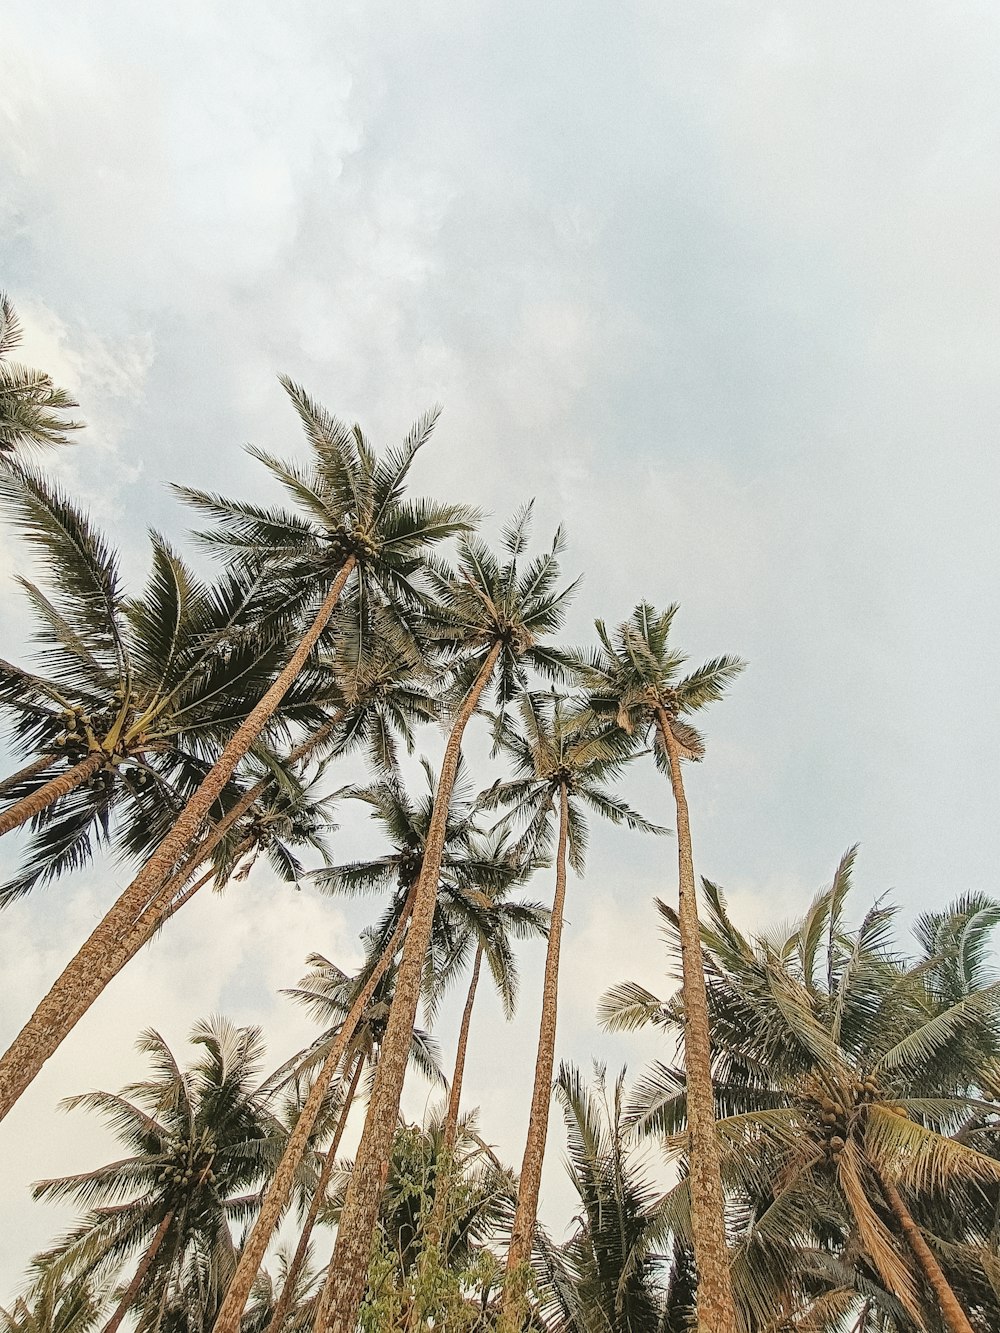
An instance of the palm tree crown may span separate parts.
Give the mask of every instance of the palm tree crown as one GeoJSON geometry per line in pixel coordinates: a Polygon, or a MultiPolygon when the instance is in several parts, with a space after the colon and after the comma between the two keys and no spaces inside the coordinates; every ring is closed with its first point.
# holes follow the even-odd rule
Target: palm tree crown
{"type": "Polygon", "coordinates": [[[104,1117],[126,1148],[127,1156],[95,1170],[38,1183],[35,1197],[75,1200],[89,1209],[83,1220],[39,1262],[57,1271],[95,1278],[115,1272],[141,1251],[140,1281],[125,1292],[132,1309],[155,1311],[183,1279],[187,1264],[207,1259],[213,1277],[212,1290],[202,1293],[209,1319],[236,1264],[230,1222],[245,1222],[254,1213],[259,1185],[266,1180],[282,1148],[282,1131],[257,1089],[263,1049],[259,1028],[237,1028],[220,1018],[196,1025],[190,1038],[203,1052],[187,1070],[182,1070],[164,1040],[154,1031],[143,1032],[138,1045],[153,1061],[153,1078],[126,1087],[121,1094],[96,1092],[67,1099],[66,1106],[95,1110],[104,1117]]]}
{"type": "Polygon", "coordinates": [[[21,342],[22,332],[14,306],[7,294],[0,290],[0,460],[21,449],[70,443],[65,432],[81,428],[83,423],[65,415],[79,405],[68,392],[54,385],[49,374],[9,361],[9,355],[21,342]]]}

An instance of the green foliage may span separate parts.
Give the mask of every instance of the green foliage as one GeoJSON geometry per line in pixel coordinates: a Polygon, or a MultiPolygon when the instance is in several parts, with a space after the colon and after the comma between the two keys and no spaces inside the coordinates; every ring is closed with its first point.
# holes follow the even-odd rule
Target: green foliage
{"type": "Polygon", "coordinates": [[[22,341],[22,332],[14,306],[7,294],[0,290],[0,461],[20,451],[69,443],[67,432],[79,429],[84,425],[66,414],[80,405],[67,391],[56,386],[48,374],[11,361],[8,356],[22,341]]]}

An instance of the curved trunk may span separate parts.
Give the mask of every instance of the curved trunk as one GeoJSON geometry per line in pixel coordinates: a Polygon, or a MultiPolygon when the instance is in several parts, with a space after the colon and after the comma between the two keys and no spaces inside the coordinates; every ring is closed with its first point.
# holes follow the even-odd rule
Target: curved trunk
{"type": "Polygon", "coordinates": [[[942,1317],[951,1333],[975,1333],[970,1323],[936,1258],[906,1206],[905,1202],[893,1183],[878,1173],[879,1184],[899,1225],[908,1246],[925,1280],[932,1291],[942,1317]]]}
{"type": "Polygon", "coordinates": [[[568,795],[565,782],[559,788],[559,832],[556,862],[556,878],[545,964],[541,1017],[536,1057],[534,1081],[528,1128],[518,1188],[517,1202],[507,1258],[505,1284],[498,1328],[501,1333],[519,1333],[525,1321],[529,1268],[534,1237],[552,1091],[557,1013],[559,967],[567,877],[566,868],[568,833],[568,795]]]}
{"type": "Polygon", "coordinates": [[[171,1209],[162,1220],[134,1275],[111,1318],[105,1326],[103,1333],[115,1333],[124,1319],[144,1280],[163,1242],[175,1214],[171,1209]]]}
{"type": "Polygon", "coordinates": [[[725,1202],[715,1128],[714,1097],[711,1070],[710,1030],[687,803],[682,780],[680,750],[664,708],[657,708],[657,728],[669,760],[670,778],[676,809],[679,877],[678,914],[682,959],[682,992],[684,1015],[684,1054],[689,1142],[689,1179],[693,1246],[697,1278],[697,1325],[700,1333],[738,1333],[726,1234],[725,1202]]]}
{"type": "Polygon", "coordinates": [[[410,891],[400,919],[377,964],[355,999],[327,1056],[314,1081],[263,1201],[259,1215],[241,1253],[239,1263],[214,1323],[214,1333],[237,1333],[244,1308],[276,1225],[290,1197],[295,1175],[301,1162],[330,1084],[342,1057],[372,996],[395,956],[405,932],[407,944],[413,928],[407,929],[417,898],[416,884],[410,891]]]}
{"type": "Polygon", "coordinates": [[[42,812],[58,800],[63,798],[85,782],[101,768],[108,757],[103,751],[93,751],[85,758],[63,773],[51,779],[30,795],[22,798],[0,815],[0,836],[18,827],[42,812]]]}
{"type": "Polygon", "coordinates": [[[450,801],[459,762],[463,733],[493,672],[502,645],[496,643],[491,648],[456,717],[446,747],[427,836],[411,926],[405,944],[362,1137],[340,1219],[335,1249],[315,1317],[315,1333],[355,1333],[358,1312],[364,1295],[371,1249],[371,1240],[386,1179],[420,990],[423,968],[433,922],[450,801]]]}
{"type": "Polygon", "coordinates": [[[244,758],[304,666],[334,610],[357,560],[350,556],[341,569],[316,616],[285,668],[244,720],[194,794],[189,799],[172,828],[140,872],[106,914],[48,992],[0,1062],[0,1118],[4,1117],[50,1056],[115,973],[116,943],[160,889],[194,839],[239,762],[244,758]]]}
{"type": "Polygon", "coordinates": [[[0,781],[0,795],[20,783],[44,771],[56,762],[56,756],[49,754],[44,754],[8,777],[0,781]]]}
{"type": "Polygon", "coordinates": [[[356,1093],[364,1063],[364,1056],[359,1054],[345,1097],[345,1101],[332,1142],[326,1155],[295,1252],[287,1270],[281,1294],[276,1306],[266,1333],[278,1333],[291,1305],[295,1284],[305,1259],[314,1226],[336,1163],[336,1156],[356,1093]]]}

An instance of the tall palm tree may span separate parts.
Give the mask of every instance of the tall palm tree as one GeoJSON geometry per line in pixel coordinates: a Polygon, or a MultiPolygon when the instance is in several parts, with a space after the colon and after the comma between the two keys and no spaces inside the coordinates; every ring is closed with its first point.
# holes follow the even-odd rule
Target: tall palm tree
{"type": "Polygon", "coordinates": [[[643,602],[612,635],[601,620],[596,623],[600,646],[588,655],[580,654],[577,663],[595,715],[612,719],[631,736],[653,733],[656,762],[669,773],[676,811],[678,854],[678,913],[680,922],[685,1016],[684,1051],[688,1089],[692,1222],[698,1279],[698,1327],[712,1333],[737,1333],[727,1250],[725,1208],[714,1123],[709,1022],[699,936],[699,923],[689,818],[681,762],[703,758],[704,740],[686,718],[719,698],[745,664],[734,656],[722,656],[682,676],[685,656],[670,645],[669,636],[677,605],[659,613],[643,602]]]}
{"type": "Polygon", "coordinates": [[[658,1251],[667,1230],[658,1204],[659,1190],[644,1168],[625,1124],[623,1069],[609,1095],[603,1066],[596,1066],[593,1092],[586,1086],[578,1069],[563,1062],[554,1087],[562,1108],[568,1136],[567,1168],[582,1206],[573,1237],[562,1247],[545,1246],[542,1284],[557,1312],[554,1333],[661,1333],[665,1301],[664,1281],[666,1266],[658,1251]]]}
{"type": "Polygon", "coordinates": [[[64,415],[79,405],[68,392],[55,386],[49,374],[9,361],[9,354],[21,343],[22,331],[13,304],[5,292],[0,291],[0,460],[22,449],[70,443],[65,432],[79,429],[83,423],[64,415]]]}
{"type": "MultiPolygon", "coordinates": [[[[824,1250],[861,1255],[837,1281],[848,1282],[857,1308],[866,1300],[892,1318],[942,1322],[951,1333],[972,1332],[936,1252],[948,1249],[917,1225],[910,1202],[925,1197],[967,1199],[966,1216],[974,1215],[973,1198],[1000,1183],[1000,1162],[962,1140],[975,1126],[991,1124],[998,1108],[982,1091],[996,1059],[1000,982],[967,991],[946,1004],[934,992],[941,975],[953,970],[957,958],[941,953],[906,969],[892,944],[893,908],[876,903],[853,932],[844,923],[844,902],[849,889],[853,852],[843,858],[833,882],[791,933],[747,938],[731,923],[721,889],[705,883],[708,918],[703,933],[715,1051],[723,1171],[745,1215],[744,1234],[736,1243],[733,1272],[748,1328],[757,1328],[799,1289],[824,1250]],[[813,1248],[804,1252],[795,1238],[807,1238],[813,1248]]],[[[634,1117],[642,1128],[681,1137],[689,1106],[683,1071],[658,1064],[636,1090],[634,1117]]],[[[625,985],[608,994],[602,1013],[612,1027],[630,1027],[649,1020],[676,1029],[682,1017],[676,1001],[665,1005],[640,987],[625,985]]],[[[660,904],[671,938],[677,939],[677,914],[660,904]]],[[[974,1244],[966,1246],[966,1262],[991,1263],[974,1244]]],[[[983,922],[973,953],[982,949],[983,922]]]]}
{"type": "Polygon", "coordinates": [[[153,1063],[153,1077],[125,1088],[121,1094],[96,1092],[67,1099],[64,1105],[98,1111],[126,1147],[127,1156],[96,1169],[37,1184],[35,1198],[70,1199],[87,1206],[86,1216],[37,1263],[43,1270],[100,1279],[137,1257],[134,1273],[122,1291],[105,1333],[113,1333],[130,1312],[164,1309],[188,1262],[209,1259],[217,1281],[206,1299],[213,1308],[236,1259],[230,1223],[251,1217],[257,1200],[256,1190],[272,1170],[283,1145],[280,1127],[257,1089],[263,1048],[259,1028],[238,1028],[219,1018],[195,1026],[190,1039],[201,1048],[201,1056],[183,1071],[160,1034],[145,1031],[137,1043],[153,1063]]]}
{"type": "Polygon", "coordinates": [[[556,826],[555,886],[545,964],[542,1004],[529,1123],[519,1181],[517,1209],[507,1259],[507,1286],[500,1328],[507,1333],[518,1333],[526,1313],[527,1278],[535,1230],[554,1066],[560,958],[568,862],[579,875],[583,875],[587,837],[585,810],[589,808],[615,823],[650,833],[663,833],[605,787],[619,777],[634,750],[634,740],[622,729],[576,714],[562,695],[523,693],[518,702],[521,728],[498,718],[496,738],[510,758],[514,772],[513,780],[496,783],[480,800],[485,808],[508,808],[508,820],[524,826],[516,850],[520,852],[551,844],[553,821],[556,826]]]}
{"type": "Polygon", "coordinates": [[[0,1063],[0,1116],[5,1114],[64,1035],[69,1014],[78,1017],[100,993],[113,966],[115,940],[130,927],[151,896],[160,889],[198,835],[218,796],[270,721],[276,709],[309,660],[352,577],[361,593],[371,584],[395,606],[419,600],[420,560],[429,547],[469,528],[475,514],[466,507],[405,499],[405,485],[412,463],[433,429],[435,413],[422,417],[398,449],[390,449],[379,459],[359,428],[349,429],[308,397],[301,388],[286,380],[285,386],[304,426],[313,457],[310,470],[283,463],[259,451],[252,451],[284,486],[303,513],[266,509],[186,490],[187,499],[217,516],[220,525],[205,537],[211,546],[229,553],[235,565],[267,585],[272,602],[312,613],[294,651],[267,690],[241,720],[210,769],[136,879],[127,887],[53,986],[0,1063]]]}
{"type": "MultiPolygon", "coordinates": [[[[409,929],[405,943],[387,1035],[340,1224],[329,1278],[317,1311],[317,1333],[353,1333],[368,1270],[369,1240],[377,1215],[403,1083],[406,1048],[419,997],[426,953],[431,935],[449,810],[465,728],[490,687],[501,707],[508,705],[526,685],[529,666],[548,675],[562,671],[562,654],[540,642],[559,628],[572,587],[558,590],[561,532],[557,533],[550,551],[521,568],[520,559],[527,547],[530,525],[530,505],[502,535],[507,557],[502,563],[484,543],[471,538],[460,542],[457,569],[433,568],[430,586],[439,604],[436,618],[441,639],[451,644],[456,658],[451,721],[409,929]]],[[[232,1324],[218,1333],[232,1333],[232,1324]]]]}

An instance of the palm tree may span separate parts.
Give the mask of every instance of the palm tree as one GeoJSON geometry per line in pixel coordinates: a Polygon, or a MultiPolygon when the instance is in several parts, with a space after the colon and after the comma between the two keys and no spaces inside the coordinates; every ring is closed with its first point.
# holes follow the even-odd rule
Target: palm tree
{"type": "Polygon", "coordinates": [[[609,1096],[603,1066],[595,1066],[594,1092],[589,1091],[576,1067],[562,1063],[554,1086],[563,1111],[568,1137],[568,1169],[582,1207],[574,1236],[559,1249],[543,1241],[542,1285],[557,1313],[553,1333],[660,1333],[665,1304],[662,1275],[666,1264],[657,1250],[667,1231],[658,1204],[659,1192],[643,1168],[626,1129],[623,1100],[625,1070],[620,1073],[609,1096]]]}
{"type": "Polygon", "coordinates": [[[557,827],[556,878],[545,964],[542,1005],[529,1123],[519,1182],[517,1207],[507,1260],[508,1278],[500,1329],[517,1333],[525,1317],[528,1270],[535,1230],[553,1076],[562,927],[564,916],[568,860],[577,874],[583,874],[587,836],[585,809],[590,808],[616,824],[652,833],[664,833],[607,790],[604,784],[619,777],[635,746],[632,738],[619,728],[573,714],[563,696],[523,693],[518,702],[521,729],[497,718],[496,738],[511,760],[515,778],[497,783],[480,800],[485,808],[509,808],[508,821],[525,825],[515,849],[520,853],[550,845],[553,818],[557,827]]]}
{"type": "Polygon", "coordinates": [[[205,540],[230,554],[235,565],[268,587],[271,604],[304,609],[312,598],[314,614],[299,643],[268,689],[243,718],[210,769],[136,879],[125,890],[43,1000],[0,1064],[0,1116],[5,1114],[64,1035],[68,1015],[83,1013],[113,974],[114,944],[172,873],[197,836],[224,787],[259,737],[311,656],[352,576],[362,594],[370,584],[395,606],[419,600],[420,558],[430,546],[468,529],[475,515],[467,507],[404,500],[405,482],[416,455],[433,430],[435,413],[422,417],[401,445],[379,460],[359,428],[347,429],[290,381],[283,381],[305,428],[313,457],[311,471],[252,451],[284,485],[305,515],[266,509],[185,490],[186,498],[220,518],[220,525],[205,540]]]}
{"type": "Polygon", "coordinates": [[[595,715],[613,719],[630,735],[654,734],[654,752],[658,766],[668,771],[676,809],[678,849],[678,900],[683,968],[684,1048],[689,1104],[689,1116],[692,1226],[698,1278],[698,1326],[714,1333],[737,1333],[727,1254],[725,1208],[714,1125],[709,1022],[699,938],[699,924],[689,819],[681,766],[683,760],[700,760],[704,753],[704,740],[685,718],[722,696],[726,686],[744,667],[734,656],[719,657],[681,678],[680,673],[686,657],[668,644],[676,604],[659,613],[643,602],[612,635],[601,621],[595,622],[601,646],[588,655],[580,654],[577,663],[595,715]]]}
{"type": "Polygon", "coordinates": [[[0,1308],[0,1333],[91,1333],[100,1326],[108,1299],[107,1290],[82,1278],[48,1274],[42,1271],[29,1294],[18,1298],[10,1309],[0,1308]]]}
{"type": "MultiPolygon", "coordinates": [[[[972,1197],[1000,1182],[1000,1162],[962,1141],[960,1130],[991,1122],[997,1107],[982,1097],[983,1084],[997,1057],[1000,983],[992,983],[944,1004],[934,989],[956,962],[945,953],[905,969],[891,944],[894,909],[877,903],[852,933],[843,920],[854,852],[841,861],[833,882],[790,934],[747,939],[731,923],[721,889],[705,882],[708,920],[703,933],[716,1064],[723,1170],[745,1215],[744,1235],[737,1244],[733,1272],[748,1328],[764,1327],[774,1311],[802,1296],[803,1273],[815,1283],[817,1257],[832,1249],[861,1254],[859,1265],[847,1277],[856,1306],[865,1299],[893,1318],[942,1320],[951,1333],[972,1331],[936,1254],[943,1246],[917,1225],[909,1200],[972,1197]],[[933,1300],[925,1314],[915,1267],[933,1300]]],[[[681,1137],[689,1105],[682,1071],[658,1064],[637,1089],[633,1118],[648,1131],[681,1137]]],[[[676,1001],[665,1005],[630,983],[609,993],[602,1010],[609,1026],[628,1027],[651,1021],[677,1029],[683,1013],[676,1001]]],[[[660,904],[671,937],[678,938],[677,914],[660,904]]],[[[981,950],[985,921],[971,953],[981,950]]]]}
{"type": "MultiPolygon", "coordinates": [[[[431,588],[440,605],[435,617],[441,639],[451,645],[456,657],[450,732],[444,754],[411,921],[404,948],[389,1025],[353,1174],[345,1201],[329,1276],[317,1313],[317,1333],[354,1333],[369,1261],[369,1240],[378,1210],[404,1078],[406,1048],[416,1012],[427,949],[431,936],[449,809],[465,729],[490,686],[504,708],[526,684],[528,666],[549,675],[562,671],[563,656],[540,641],[558,629],[572,588],[557,591],[562,534],[558,532],[549,552],[520,569],[519,561],[528,544],[530,505],[503,533],[507,561],[500,562],[484,543],[471,538],[460,542],[457,570],[432,569],[431,588]]],[[[234,1333],[232,1324],[218,1333],[234,1333]]]]}
{"type": "Polygon", "coordinates": [[[122,1291],[104,1333],[113,1333],[130,1311],[164,1310],[188,1263],[208,1260],[217,1280],[206,1297],[209,1317],[236,1259],[230,1223],[251,1217],[257,1201],[256,1189],[268,1176],[282,1148],[282,1135],[257,1086],[263,1047],[259,1028],[238,1028],[219,1018],[197,1024],[190,1037],[203,1051],[187,1070],[182,1070],[161,1035],[151,1030],[142,1034],[137,1045],[152,1059],[153,1077],[125,1088],[120,1094],[96,1092],[66,1099],[65,1105],[99,1112],[125,1146],[128,1155],[98,1169],[38,1183],[35,1198],[72,1199],[87,1206],[85,1218],[35,1264],[51,1273],[101,1279],[138,1256],[133,1276],[122,1291]]]}
{"type": "Polygon", "coordinates": [[[13,305],[7,294],[0,290],[0,460],[21,449],[69,443],[65,432],[79,429],[83,423],[67,417],[65,413],[79,406],[69,393],[55,386],[49,374],[9,361],[9,353],[20,344],[22,337],[20,324],[13,305]]]}

